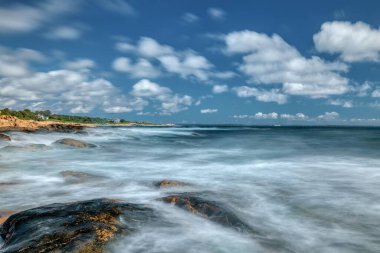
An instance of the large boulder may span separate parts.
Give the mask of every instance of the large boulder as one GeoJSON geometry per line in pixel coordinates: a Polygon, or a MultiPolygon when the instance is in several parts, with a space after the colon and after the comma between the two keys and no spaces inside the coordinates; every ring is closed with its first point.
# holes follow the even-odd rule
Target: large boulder
{"type": "Polygon", "coordinates": [[[0,232],[0,235],[5,242],[0,250],[1,253],[35,253],[46,252],[77,253],[99,253],[104,252],[108,243],[116,239],[118,235],[124,234],[128,234],[135,231],[142,225],[155,220],[156,217],[153,210],[143,205],[132,204],[115,200],[107,199],[97,199],[93,200],[64,204],[54,204],[40,207],[20,212],[10,216],[4,223],[0,232]]]}
{"type": "Polygon", "coordinates": [[[0,133],[0,140],[2,140],[11,141],[11,140],[10,136],[6,135],[7,134],[0,133]]]}
{"type": "Polygon", "coordinates": [[[252,228],[243,221],[236,215],[232,211],[225,207],[220,203],[214,201],[208,200],[200,196],[196,193],[190,193],[186,192],[186,193],[175,194],[161,198],[160,200],[190,212],[219,224],[230,227],[236,230],[243,232],[255,233],[252,228]]]}
{"type": "Polygon", "coordinates": [[[84,128],[84,126],[83,125],[75,124],[62,124],[56,123],[58,124],[50,124],[46,126],[40,128],[40,130],[43,130],[56,132],[73,133],[78,131],[82,131],[84,128]]]}
{"type": "Polygon", "coordinates": [[[78,140],[69,138],[66,138],[58,140],[54,143],[56,144],[69,146],[77,148],[81,148],[96,147],[96,145],[88,143],[87,143],[83,141],[78,140]]]}

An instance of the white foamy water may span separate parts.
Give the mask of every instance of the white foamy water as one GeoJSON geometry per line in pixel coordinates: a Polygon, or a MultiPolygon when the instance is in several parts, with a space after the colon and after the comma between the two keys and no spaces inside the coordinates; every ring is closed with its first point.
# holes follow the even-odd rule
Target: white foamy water
{"type": "Polygon", "coordinates": [[[22,210],[47,204],[104,197],[124,199],[131,202],[149,204],[174,224],[168,227],[145,227],[139,232],[123,239],[112,245],[110,250],[115,253],[130,252],[174,253],[181,252],[227,253],[270,252],[380,252],[380,129],[372,128],[280,128],[216,127],[207,127],[139,128],[104,128],[88,129],[89,135],[49,133],[43,134],[11,133],[12,143],[0,141],[0,207],[1,211],[22,210]],[[207,191],[210,196],[232,210],[244,221],[263,236],[264,240],[218,225],[171,206],[160,203],[154,200],[170,193],[183,191],[207,191]],[[59,172],[68,170],[89,173],[103,177],[101,179],[75,183],[66,181],[59,172]],[[62,138],[73,138],[96,144],[96,148],[76,149],[53,145],[55,141],[62,138]],[[175,179],[191,183],[191,188],[161,190],[154,188],[152,183],[164,179],[175,179]]]}

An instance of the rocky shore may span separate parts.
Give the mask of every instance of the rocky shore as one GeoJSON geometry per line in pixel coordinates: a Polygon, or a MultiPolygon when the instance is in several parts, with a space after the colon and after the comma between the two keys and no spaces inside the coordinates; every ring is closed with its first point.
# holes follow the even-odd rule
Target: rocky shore
{"type": "MultiPolygon", "coordinates": [[[[82,253],[101,253],[108,252],[109,243],[116,241],[121,238],[129,236],[147,226],[170,226],[171,221],[165,220],[158,211],[148,205],[136,204],[114,199],[95,199],[91,200],[68,203],[57,203],[39,207],[15,213],[5,213],[0,219],[3,223],[0,227],[0,236],[3,241],[0,249],[0,253],[28,253],[51,252],[82,253]]],[[[173,194],[156,200],[168,204],[168,208],[179,208],[215,223],[250,235],[256,236],[253,229],[230,210],[220,203],[207,199],[207,193],[204,197],[201,193],[182,192],[177,194],[173,194]]],[[[190,184],[173,180],[162,180],[151,185],[165,188],[180,188],[190,184]]],[[[64,171],[61,176],[84,178],[90,180],[94,177],[79,172],[64,171]]]]}
{"type": "Polygon", "coordinates": [[[50,121],[42,121],[26,120],[18,119],[17,117],[5,115],[0,115],[0,132],[13,131],[34,132],[39,131],[62,132],[74,132],[83,130],[86,127],[94,127],[94,125],[87,124],[69,123],[58,122],[50,121]]]}

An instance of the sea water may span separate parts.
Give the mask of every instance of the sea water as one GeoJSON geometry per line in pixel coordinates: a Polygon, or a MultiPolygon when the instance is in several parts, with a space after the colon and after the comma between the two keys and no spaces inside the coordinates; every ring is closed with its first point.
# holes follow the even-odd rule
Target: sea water
{"type": "Polygon", "coordinates": [[[322,127],[259,127],[237,126],[180,126],[176,127],[108,127],[87,129],[88,135],[55,133],[28,133],[12,132],[12,142],[0,141],[0,211],[18,211],[53,203],[60,203],[105,197],[122,199],[135,203],[142,203],[150,205],[171,222],[171,226],[145,227],[135,234],[121,239],[110,246],[110,251],[118,253],[126,252],[169,253],[186,252],[190,253],[307,252],[380,252],[380,128],[322,127]],[[172,193],[181,191],[209,192],[213,198],[231,210],[265,239],[265,244],[259,239],[216,224],[172,206],[159,203],[156,199],[172,193]],[[53,145],[55,141],[64,138],[73,138],[96,144],[96,148],[78,149],[53,145]],[[87,172],[103,179],[71,183],[62,176],[61,171],[87,172]],[[192,184],[184,189],[157,189],[152,184],[163,179],[175,179],[192,184]]]}

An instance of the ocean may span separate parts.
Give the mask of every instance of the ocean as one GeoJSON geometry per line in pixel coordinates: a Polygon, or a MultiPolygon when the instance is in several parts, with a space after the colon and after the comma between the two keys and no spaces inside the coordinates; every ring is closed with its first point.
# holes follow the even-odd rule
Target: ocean
{"type": "Polygon", "coordinates": [[[380,252],[380,128],[370,127],[307,127],[193,126],[170,127],[104,127],[87,129],[88,134],[44,133],[11,132],[12,142],[0,141],[0,211],[17,211],[44,205],[105,197],[121,199],[131,202],[147,204],[172,221],[172,226],[144,227],[138,232],[120,239],[109,248],[113,252],[175,253],[180,252],[193,253],[314,252],[333,253],[380,252]],[[231,210],[239,217],[266,238],[266,244],[254,237],[214,223],[173,206],[161,203],[155,200],[172,192],[205,192],[231,210]],[[73,138],[96,144],[96,148],[77,149],[53,145],[55,141],[64,138],[73,138]],[[63,171],[85,172],[97,176],[99,180],[90,180],[71,182],[61,175],[63,171]],[[156,189],[152,184],[163,179],[175,179],[191,184],[183,188],[156,189]]]}

